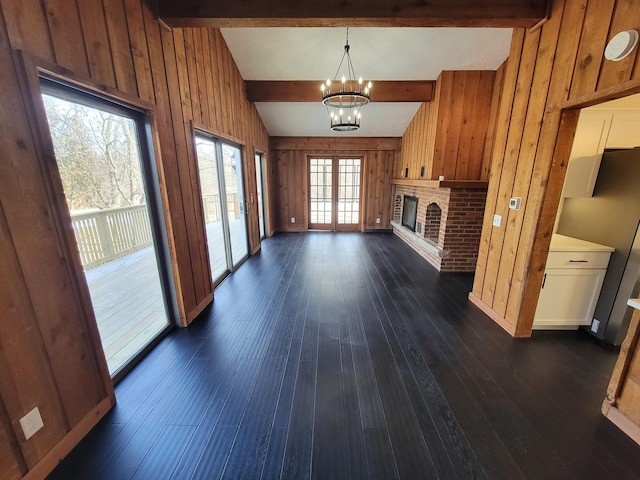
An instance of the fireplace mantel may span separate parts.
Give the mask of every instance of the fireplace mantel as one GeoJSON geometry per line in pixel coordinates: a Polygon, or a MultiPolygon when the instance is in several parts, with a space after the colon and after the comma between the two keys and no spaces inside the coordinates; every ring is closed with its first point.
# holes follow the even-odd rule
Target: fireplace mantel
{"type": "Polygon", "coordinates": [[[435,180],[399,179],[391,179],[390,183],[394,185],[398,185],[419,187],[442,188],[463,188],[484,189],[488,189],[488,182],[484,181],[464,180],[442,180],[444,181],[435,180]]]}

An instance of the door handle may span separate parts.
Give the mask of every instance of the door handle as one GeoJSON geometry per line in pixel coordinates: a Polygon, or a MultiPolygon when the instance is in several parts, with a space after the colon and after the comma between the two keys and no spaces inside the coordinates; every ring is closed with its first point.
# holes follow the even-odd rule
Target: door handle
{"type": "Polygon", "coordinates": [[[569,260],[569,263],[588,263],[588,260],[569,260]]]}
{"type": "Polygon", "coordinates": [[[544,289],[546,281],[547,275],[545,272],[543,279],[542,286],[541,284],[541,289],[544,289]]]}

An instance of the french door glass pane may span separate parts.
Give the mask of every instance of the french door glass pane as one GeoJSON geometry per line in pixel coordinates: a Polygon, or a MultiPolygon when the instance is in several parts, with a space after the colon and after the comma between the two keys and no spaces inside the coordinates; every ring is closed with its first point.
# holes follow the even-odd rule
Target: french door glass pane
{"type": "Polygon", "coordinates": [[[222,155],[224,174],[224,183],[226,191],[226,195],[232,258],[234,267],[236,265],[248,255],[246,225],[244,216],[245,206],[243,194],[242,179],[242,165],[241,152],[239,148],[222,143],[222,155]]]}
{"type": "Polygon", "coordinates": [[[207,237],[210,264],[212,277],[214,281],[220,278],[227,270],[227,263],[223,233],[223,223],[220,189],[216,156],[216,144],[211,139],[196,135],[196,152],[198,159],[198,164],[207,237]]]}
{"type": "Polygon", "coordinates": [[[320,159],[310,158],[310,224],[332,224],[332,159],[320,159]]]}
{"type": "Polygon", "coordinates": [[[357,224],[359,221],[359,203],[360,181],[360,159],[339,159],[338,170],[338,211],[337,224],[357,224]]]}
{"type": "Polygon", "coordinates": [[[89,106],[46,93],[43,98],[59,171],[83,268],[88,286],[110,374],[114,375],[157,336],[169,323],[162,285],[146,192],[145,180],[141,159],[137,123],[132,118],[89,106]]]}

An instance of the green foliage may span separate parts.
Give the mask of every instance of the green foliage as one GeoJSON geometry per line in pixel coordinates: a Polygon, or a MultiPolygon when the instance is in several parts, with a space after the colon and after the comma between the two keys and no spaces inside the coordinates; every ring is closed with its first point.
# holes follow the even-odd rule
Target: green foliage
{"type": "Polygon", "coordinates": [[[139,156],[135,122],[131,119],[47,95],[43,95],[44,102],[54,146],[56,158],[68,205],[71,211],[90,209],[102,209],[142,204],[145,200],[139,156]]]}

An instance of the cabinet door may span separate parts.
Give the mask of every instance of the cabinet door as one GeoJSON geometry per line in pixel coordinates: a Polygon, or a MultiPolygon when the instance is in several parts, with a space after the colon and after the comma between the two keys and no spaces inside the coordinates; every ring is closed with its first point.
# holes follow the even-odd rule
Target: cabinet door
{"type": "Polygon", "coordinates": [[[598,269],[550,269],[546,271],[537,307],[533,328],[572,328],[581,325],[590,325],[606,270],[598,269]]]}
{"type": "Polygon", "coordinates": [[[592,197],[603,151],[605,147],[611,124],[611,112],[594,112],[582,111],[580,117],[579,122],[577,126],[563,189],[563,197],[592,197]]]}

